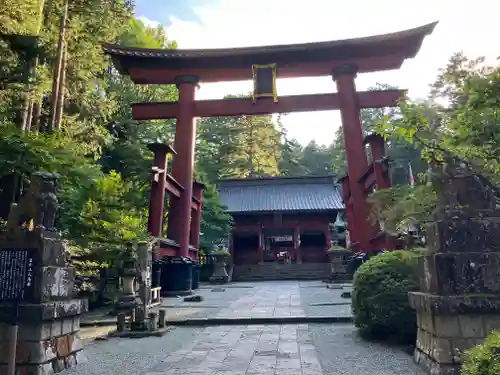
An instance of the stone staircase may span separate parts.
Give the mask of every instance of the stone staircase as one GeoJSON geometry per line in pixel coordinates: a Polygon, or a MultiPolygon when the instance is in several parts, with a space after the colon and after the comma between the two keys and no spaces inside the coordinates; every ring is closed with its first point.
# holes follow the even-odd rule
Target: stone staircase
{"type": "Polygon", "coordinates": [[[232,279],[234,281],[254,281],[277,280],[322,280],[330,278],[330,265],[327,263],[316,263],[294,264],[267,263],[259,265],[235,265],[233,270],[232,279]]]}

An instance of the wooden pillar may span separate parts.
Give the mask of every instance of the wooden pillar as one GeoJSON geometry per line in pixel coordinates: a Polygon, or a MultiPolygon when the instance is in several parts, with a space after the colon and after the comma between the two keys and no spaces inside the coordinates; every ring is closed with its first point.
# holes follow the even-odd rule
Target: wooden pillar
{"type": "MultiPolygon", "coordinates": [[[[365,143],[369,143],[373,158],[373,164],[375,177],[375,181],[377,189],[383,189],[390,188],[391,184],[386,155],[386,145],[383,137],[374,133],[369,135],[365,139],[365,143]]],[[[396,249],[396,238],[386,232],[385,235],[385,243],[384,247],[387,249],[396,249]]],[[[384,229],[381,225],[381,230],[385,230],[384,229]]]]}
{"type": "Polygon", "coordinates": [[[163,220],[166,180],[168,161],[168,154],[176,152],[168,145],[163,143],[152,143],[147,146],[154,154],[154,164],[152,170],[153,175],[152,179],[149,203],[148,228],[150,235],[157,237],[163,237],[163,220]]]}
{"type": "Polygon", "coordinates": [[[229,234],[228,243],[228,252],[230,253],[232,261],[234,262],[234,235],[232,232],[229,234]]]}
{"type": "Polygon", "coordinates": [[[371,134],[365,138],[365,143],[369,144],[373,158],[373,163],[376,185],[377,189],[382,189],[389,188],[391,185],[389,175],[386,170],[386,166],[384,161],[386,154],[385,146],[385,142],[384,138],[376,134],[371,134]]]}
{"type": "Polygon", "coordinates": [[[357,69],[354,65],[342,65],[333,70],[333,77],[336,83],[340,104],[340,109],[342,121],[348,167],[348,173],[351,195],[353,203],[355,233],[359,236],[358,240],[362,251],[371,251],[370,239],[375,235],[375,233],[369,220],[369,207],[366,201],[363,186],[357,182],[365,172],[368,166],[368,162],[364,146],[364,138],[357,93],[355,85],[355,80],[357,69]]]}
{"type": "Polygon", "coordinates": [[[168,221],[168,237],[180,244],[179,255],[189,257],[189,251],[191,208],[193,188],[193,175],[195,151],[196,127],[196,121],[194,116],[195,106],[195,93],[199,82],[197,77],[189,76],[183,76],[177,78],[177,86],[179,90],[179,111],[176,123],[175,146],[174,146],[178,153],[174,159],[173,166],[173,176],[184,188],[179,199],[171,199],[168,221]]]}
{"type": "Polygon", "coordinates": [[[301,264],[302,264],[302,256],[300,246],[300,229],[298,226],[294,228],[294,239],[293,237],[294,243],[294,250],[296,258],[296,263],[301,264]]]}
{"type": "Polygon", "coordinates": [[[358,243],[359,241],[358,236],[356,230],[354,210],[351,196],[350,187],[349,176],[345,176],[340,180],[342,188],[342,196],[346,211],[347,225],[349,231],[351,243],[358,243]]]}
{"type": "Polygon", "coordinates": [[[261,226],[259,229],[258,236],[258,240],[259,264],[263,264],[264,262],[264,240],[263,229],[261,226]]]}
{"type": "Polygon", "coordinates": [[[329,227],[329,226],[326,227],[328,228],[324,230],[325,242],[325,249],[326,251],[330,249],[331,248],[332,236],[331,231],[329,227]]]}
{"type": "Polygon", "coordinates": [[[202,211],[202,200],[204,185],[196,181],[193,184],[193,196],[199,203],[198,209],[192,212],[190,232],[190,243],[195,249],[199,250],[200,244],[201,217],[202,211]]]}
{"type": "Polygon", "coordinates": [[[355,226],[354,211],[353,205],[351,201],[350,201],[345,204],[346,209],[347,227],[350,233],[350,242],[355,243],[359,242],[358,239],[355,226]]]}

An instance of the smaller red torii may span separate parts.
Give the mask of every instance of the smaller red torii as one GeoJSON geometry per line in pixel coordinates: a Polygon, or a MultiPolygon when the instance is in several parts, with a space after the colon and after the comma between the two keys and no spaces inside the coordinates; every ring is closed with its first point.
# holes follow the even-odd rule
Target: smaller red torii
{"type": "MultiPolygon", "coordinates": [[[[170,194],[170,198],[171,206],[185,194],[185,189],[173,176],[168,173],[168,155],[177,155],[176,151],[168,144],[158,142],[149,144],[148,147],[154,154],[154,158],[153,165],[151,169],[152,177],[149,207],[148,228],[148,232],[153,236],[158,238],[160,243],[160,255],[183,255],[179,253],[179,239],[175,232],[167,239],[163,236],[164,204],[166,191],[170,194]]],[[[196,181],[193,182],[191,201],[191,224],[189,229],[190,235],[190,240],[189,253],[187,255],[194,259],[199,259],[200,233],[202,207],[202,196],[204,185],[196,181]]],[[[169,214],[169,225],[171,224],[169,214]]]]}

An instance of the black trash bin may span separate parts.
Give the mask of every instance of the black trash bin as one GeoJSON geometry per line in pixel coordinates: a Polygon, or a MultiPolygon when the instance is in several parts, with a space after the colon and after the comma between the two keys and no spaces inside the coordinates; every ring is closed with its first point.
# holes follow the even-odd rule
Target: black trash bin
{"type": "Polygon", "coordinates": [[[161,259],[161,294],[164,296],[173,296],[188,295],[192,293],[193,271],[192,273],[193,265],[193,261],[187,257],[177,256],[166,256],[161,259]]]}
{"type": "Polygon", "coordinates": [[[192,289],[195,290],[199,288],[200,280],[200,266],[198,262],[193,262],[192,269],[192,289]]]}
{"type": "Polygon", "coordinates": [[[154,260],[152,264],[151,281],[151,285],[153,288],[162,286],[161,285],[161,273],[162,261],[160,260],[154,260]]]}

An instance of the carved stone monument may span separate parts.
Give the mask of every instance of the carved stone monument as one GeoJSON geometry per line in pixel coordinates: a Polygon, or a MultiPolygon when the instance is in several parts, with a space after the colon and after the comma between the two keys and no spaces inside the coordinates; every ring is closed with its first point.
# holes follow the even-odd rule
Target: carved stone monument
{"type": "Polygon", "coordinates": [[[57,206],[57,179],[55,175],[44,173],[36,173],[32,176],[30,186],[26,194],[12,208],[8,220],[8,231],[0,236],[0,374],[6,374],[10,356],[8,348],[12,348],[16,355],[16,364],[14,374],[19,375],[45,375],[57,373],[78,363],[81,359],[81,343],[78,335],[80,326],[80,315],[87,310],[87,301],[74,297],[75,269],[67,264],[67,247],[61,236],[54,228],[57,206]],[[17,347],[12,346],[12,327],[17,325],[17,347]]]}
{"type": "Polygon", "coordinates": [[[439,206],[434,215],[434,221],[427,228],[429,254],[423,257],[420,262],[421,281],[420,292],[412,292],[409,297],[410,305],[417,311],[418,336],[414,355],[415,361],[432,374],[460,375],[461,354],[464,350],[482,342],[485,336],[493,330],[500,328],[500,211],[496,209],[494,196],[490,188],[486,186],[480,178],[465,171],[463,166],[451,163],[444,167],[438,166],[433,168],[432,182],[439,199],[439,206]]]}

